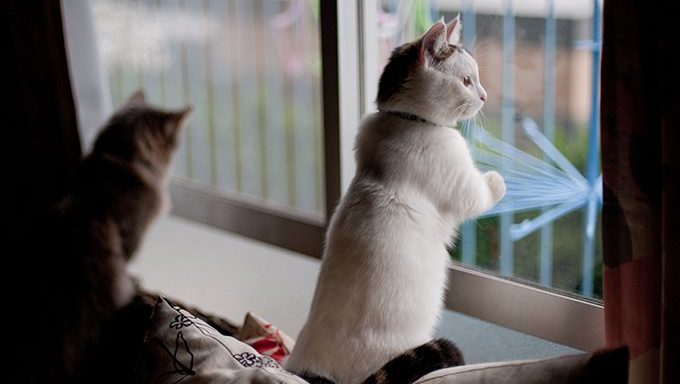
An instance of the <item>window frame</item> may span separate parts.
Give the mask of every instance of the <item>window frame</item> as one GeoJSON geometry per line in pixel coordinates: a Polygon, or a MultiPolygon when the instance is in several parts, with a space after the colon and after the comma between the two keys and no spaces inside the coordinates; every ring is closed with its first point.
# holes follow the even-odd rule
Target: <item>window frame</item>
{"type": "MultiPolygon", "coordinates": [[[[351,1],[324,0],[319,3],[321,39],[323,132],[324,143],[326,216],[323,218],[268,204],[239,195],[226,194],[191,182],[175,179],[171,186],[175,214],[320,259],[322,255],[326,229],[342,191],[346,190],[354,174],[355,166],[352,151],[355,136],[362,116],[374,109],[373,102],[376,90],[377,78],[369,69],[375,62],[375,48],[366,37],[376,31],[370,22],[374,19],[377,0],[351,1]]],[[[589,352],[605,345],[603,306],[597,302],[498,276],[491,273],[456,264],[450,270],[448,291],[445,301],[445,308],[505,327],[589,352]]]]}
{"type": "MultiPolygon", "coordinates": [[[[446,309],[462,313],[478,319],[585,351],[592,351],[605,346],[604,323],[604,306],[595,301],[521,281],[499,276],[491,272],[454,263],[449,270],[449,282],[445,302],[446,309]]],[[[356,17],[360,21],[356,47],[361,58],[359,71],[361,88],[355,97],[360,100],[362,115],[375,111],[374,99],[377,93],[377,76],[373,70],[378,60],[376,46],[372,45],[377,33],[374,23],[378,0],[358,0],[356,17]]]]}
{"type": "Polygon", "coordinates": [[[575,296],[570,296],[560,292],[495,275],[487,271],[477,270],[457,264],[450,267],[448,289],[445,300],[445,308],[517,331],[585,351],[593,351],[605,347],[604,322],[604,307],[599,303],[575,296]]]}
{"type": "MultiPolygon", "coordinates": [[[[284,206],[260,201],[243,195],[221,191],[184,179],[173,178],[170,188],[173,204],[173,213],[196,221],[320,259],[322,255],[327,223],[340,199],[341,188],[340,143],[340,125],[341,118],[339,95],[341,91],[347,93],[341,85],[338,58],[338,7],[336,1],[320,1],[320,31],[322,66],[322,100],[324,156],[325,218],[300,212],[284,206]]],[[[356,123],[359,119],[357,114],[356,123]]]]}

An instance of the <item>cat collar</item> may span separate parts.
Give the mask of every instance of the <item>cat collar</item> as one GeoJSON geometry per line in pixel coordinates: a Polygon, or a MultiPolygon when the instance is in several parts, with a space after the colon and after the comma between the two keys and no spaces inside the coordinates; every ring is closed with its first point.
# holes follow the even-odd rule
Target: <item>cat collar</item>
{"type": "Polygon", "coordinates": [[[450,128],[456,128],[453,126],[449,126],[435,123],[420,116],[413,114],[405,112],[399,111],[385,111],[379,110],[382,112],[401,118],[411,121],[429,124],[432,125],[445,127],[450,128]]]}

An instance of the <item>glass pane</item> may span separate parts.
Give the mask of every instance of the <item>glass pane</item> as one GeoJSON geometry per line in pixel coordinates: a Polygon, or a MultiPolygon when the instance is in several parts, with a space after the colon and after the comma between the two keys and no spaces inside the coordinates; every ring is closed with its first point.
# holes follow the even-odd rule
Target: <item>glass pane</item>
{"type": "Polygon", "coordinates": [[[283,206],[318,216],[324,216],[324,182],[323,171],[319,27],[318,1],[298,0],[97,0],[92,3],[99,42],[114,102],[117,106],[136,89],[143,88],[150,103],[170,107],[192,104],[195,110],[188,123],[185,137],[175,163],[174,176],[230,194],[241,194],[267,204],[283,206]]]}
{"type": "Polygon", "coordinates": [[[424,33],[432,23],[443,16],[448,21],[460,13],[463,25],[463,44],[478,59],[481,81],[489,95],[481,115],[471,121],[461,122],[459,128],[467,136],[473,156],[481,170],[495,169],[505,176],[508,194],[497,206],[477,220],[462,226],[452,257],[463,264],[593,299],[602,298],[601,242],[599,226],[602,191],[599,162],[598,126],[599,40],[600,17],[599,6],[591,0],[554,1],[414,0],[384,0],[377,2],[376,38],[380,49],[376,71],[377,77],[393,48],[424,33]]]}

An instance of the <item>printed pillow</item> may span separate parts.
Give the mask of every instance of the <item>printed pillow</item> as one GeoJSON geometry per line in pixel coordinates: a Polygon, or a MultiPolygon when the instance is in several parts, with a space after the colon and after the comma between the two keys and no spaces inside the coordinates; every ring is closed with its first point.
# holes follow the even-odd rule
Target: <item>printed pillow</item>
{"type": "Polygon", "coordinates": [[[468,365],[444,369],[432,372],[418,380],[415,384],[515,384],[593,384],[597,383],[620,384],[626,384],[628,372],[628,351],[626,347],[604,350],[589,354],[572,355],[546,359],[500,362],[468,365]]]}
{"type": "Polygon", "coordinates": [[[146,333],[138,378],[140,382],[167,383],[250,383],[266,384],[268,383],[301,384],[307,383],[300,378],[287,372],[271,357],[261,355],[256,350],[232,337],[222,335],[204,321],[177,306],[173,306],[163,298],[159,298],[155,304],[149,327],[146,333]]]}
{"type": "Polygon", "coordinates": [[[240,332],[240,340],[252,347],[261,354],[272,358],[282,365],[284,364],[286,359],[290,354],[294,346],[294,341],[277,327],[266,321],[254,313],[248,312],[245,317],[243,325],[240,332]]]}

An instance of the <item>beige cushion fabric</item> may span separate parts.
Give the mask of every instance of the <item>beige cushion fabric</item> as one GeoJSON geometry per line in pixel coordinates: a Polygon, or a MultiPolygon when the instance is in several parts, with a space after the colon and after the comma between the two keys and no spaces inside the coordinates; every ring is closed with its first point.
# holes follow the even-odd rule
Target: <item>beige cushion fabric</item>
{"type": "Polygon", "coordinates": [[[143,357],[141,363],[140,376],[141,382],[166,383],[251,383],[266,383],[302,384],[307,382],[283,370],[278,363],[270,357],[261,355],[251,347],[232,337],[222,335],[203,321],[184,310],[174,306],[160,297],[156,303],[145,341],[143,357]]]}
{"type": "Polygon", "coordinates": [[[467,365],[435,371],[418,380],[417,384],[518,384],[592,384],[596,383],[623,384],[627,383],[628,352],[625,348],[598,351],[592,354],[588,353],[563,356],[553,358],[467,365]]]}

